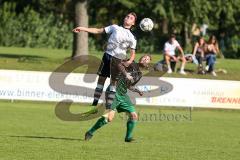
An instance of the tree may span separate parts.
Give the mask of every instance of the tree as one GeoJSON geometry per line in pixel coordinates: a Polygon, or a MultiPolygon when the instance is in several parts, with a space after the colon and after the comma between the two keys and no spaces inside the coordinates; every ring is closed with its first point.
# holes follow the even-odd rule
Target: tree
{"type": "MultiPolygon", "coordinates": [[[[74,34],[73,47],[72,58],[82,55],[88,55],[88,33],[86,32],[81,32],[77,34],[74,34]]],[[[88,0],[76,0],[75,3],[75,26],[79,26],[88,27],[88,14],[87,10],[88,6],[88,0]]]]}

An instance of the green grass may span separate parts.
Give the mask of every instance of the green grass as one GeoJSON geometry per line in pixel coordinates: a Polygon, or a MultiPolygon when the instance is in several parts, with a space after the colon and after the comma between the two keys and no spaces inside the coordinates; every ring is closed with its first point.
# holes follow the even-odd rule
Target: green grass
{"type": "MultiPolygon", "coordinates": [[[[124,114],[117,114],[114,121],[100,129],[89,142],[83,141],[84,133],[96,120],[80,122],[65,122],[60,120],[55,116],[54,111],[55,103],[33,102],[18,102],[0,101],[0,160],[38,160],[42,159],[47,160],[57,159],[62,160],[74,160],[78,159],[87,160],[91,160],[95,159],[100,160],[112,159],[116,160],[129,159],[146,160],[144,159],[183,160],[235,160],[239,159],[240,153],[240,112],[236,110],[217,110],[195,109],[192,112],[192,120],[188,119],[177,121],[143,121],[145,118],[140,119],[134,132],[134,135],[137,141],[129,144],[124,142],[125,126],[125,121],[121,118],[124,114]]],[[[177,109],[145,107],[137,107],[137,111],[140,113],[141,117],[155,113],[158,113],[160,108],[161,113],[167,115],[173,114],[190,115],[189,109],[177,109]]],[[[78,104],[74,104],[71,110],[76,113],[88,110],[88,107],[78,104]]]]}
{"type": "MultiPolygon", "coordinates": [[[[69,50],[40,49],[34,48],[27,48],[5,47],[0,47],[0,69],[26,70],[41,71],[54,71],[58,67],[68,60],[71,55],[71,51],[69,50]]],[[[180,75],[181,74],[176,73],[169,75],[165,74],[164,76],[169,77],[178,77],[191,78],[212,79],[235,80],[240,80],[240,69],[239,60],[227,59],[217,59],[216,69],[223,69],[227,70],[227,74],[222,73],[218,73],[218,77],[214,77],[210,75],[200,75],[196,74],[196,66],[193,64],[187,64],[186,69],[188,71],[188,75],[184,76],[180,75]]],[[[95,63],[91,69],[90,73],[96,73],[97,70],[100,63],[100,59],[101,59],[103,52],[90,50],[90,54],[95,56],[99,58],[99,61],[95,63]]],[[[153,63],[154,63],[162,59],[162,55],[158,54],[153,54],[153,63]]],[[[75,72],[85,72],[87,68],[86,64],[85,66],[79,67],[75,72]]],[[[137,59],[143,54],[137,54],[137,59]]]]}

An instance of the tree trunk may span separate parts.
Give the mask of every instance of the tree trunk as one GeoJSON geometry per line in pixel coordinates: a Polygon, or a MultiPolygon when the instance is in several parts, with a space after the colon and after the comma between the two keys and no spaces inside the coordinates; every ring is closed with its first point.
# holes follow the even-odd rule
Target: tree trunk
{"type": "MultiPolygon", "coordinates": [[[[217,33],[218,37],[217,35],[218,40],[220,40],[220,35],[223,33],[225,33],[225,28],[224,24],[226,20],[226,15],[223,10],[222,12],[221,10],[220,17],[222,18],[219,19],[218,28],[218,35],[217,33]]],[[[225,58],[223,53],[220,49],[222,48],[222,46],[218,46],[219,48],[219,57],[223,59],[225,58]]]]}
{"type": "Polygon", "coordinates": [[[164,34],[168,34],[168,21],[165,17],[162,21],[162,33],[164,34]]]}
{"type": "Polygon", "coordinates": [[[184,47],[187,47],[190,42],[189,36],[189,32],[188,25],[187,23],[184,23],[184,47]]]}
{"type": "MultiPolygon", "coordinates": [[[[77,56],[84,55],[88,55],[88,33],[86,32],[82,32],[78,33],[74,33],[73,47],[72,58],[79,57],[77,56]]],[[[80,26],[84,27],[88,27],[88,21],[87,4],[87,0],[76,0],[75,5],[75,27],[80,26]]]]}

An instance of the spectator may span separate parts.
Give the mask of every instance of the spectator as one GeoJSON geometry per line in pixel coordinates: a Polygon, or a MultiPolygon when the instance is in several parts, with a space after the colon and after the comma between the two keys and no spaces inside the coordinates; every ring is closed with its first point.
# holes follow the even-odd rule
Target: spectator
{"type": "Polygon", "coordinates": [[[208,26],[207,24],[202,24],[201,28],[200,29],[203,37],[204,36],[207,34],[207,30],[208,26]]]}
{"type": "Polygon", "coordinates": [[[213,35],[211,36],[210,36],[206,49],[206,68],[207,72],[212,74],[213,76],[217,76],[217,75],[214,70],[214,66],[216,61],[216,56],[219,52],[219,49],[217,41],[215,36],[213,35]]]}
{"type": "Polygon", "coordinates": [[[173,34],[171,34],[168,41],[165,43],[164,48],[164,58],[166,62],[168,70],[167,73],[172,73],[171,65],[171,61],[178,62],[178,60],[181,60],[182,61],[180,71],[179,73],[185,75],[187,74],[185,73],[184,68],[186,63],[186,59],[185,59],[183,50],[180,45],[176,39],[176,36],[173,34]],[[176,56],[175,52],[176,48],[177,48],[179,52],[180,50],[181,55],[180,56],[176,56]]]}
{"type": "Polygon", "coordinates": [[[192,33],[192,37],[193,41],[196,41],[201,34],[201,31],[199,25],[198,27],[196,23],[194,23],[192,27],[192,31],[191,29],[192,33]]]}
{"type": "Polygon", "coordinates": [[[205,45],[206,47],[205,42],[203,37],[199,37],[198,42],[195,43],[192,55],[195,56],[198,62],[198,73],[203,74],[204,74],[203,66],[203,62],[202,62],[204,58],[204,55],[205,45]]]}

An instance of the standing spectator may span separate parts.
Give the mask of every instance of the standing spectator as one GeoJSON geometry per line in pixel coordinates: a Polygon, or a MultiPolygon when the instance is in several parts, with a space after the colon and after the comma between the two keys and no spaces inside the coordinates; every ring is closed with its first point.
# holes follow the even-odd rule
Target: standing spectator
{"type": "Polygon", "coordinates": [[[193,56],[195,56],[198,62],[198,73],[203,74],[204,74],[203,66],[203,62],[202,64],[204,58],[205,42],[203,37],[199,37],[198,42],[195,43],[193,51],[193,56]]]}
{"type": "Polygon", "coordinates": [[[203,37],[204,36],[207,34],[207,30],[208,26],[207,24],[202,24],[201,28],[200,29],[203,37]]]}
{"type": "Polygon", "coordinates": [[[171,65],[171,61],[179,62],[177,61],[180,60],[182,61],[180,71],[179,73],[185,75],[187,74],[185,73],[184,69],[186,62],[186,60],[184,56],[184,53],[182,48],[176,39],[176,36],[173,34],[171,34],[168,41],[165,43],[164,48],[164,58],[166,62],[168,69],[167,73],[172,73],[171,65]],[[182,54],[180,56],[176,56],[175,51],[177,47],[178,51],[182,54]]]}
{"type": "Polygon", "coordinates": [[[192,27],[192,31],[191,29],[192,33],[192,37],[193,41],[196,41],[201,34],[201,30],[199,26],[198,27],[196,23],[194,23],[192,27]]]}
{"type": "Polygon", "coordinates": [[[214,66],[216,61],[216,55],[219,54],[219,49],[217,41],[215,36],[213,35],[211,36],[210,36],[206,49],[206,59],[207,63],[206,68],[207,72],[212,74],[213,76],[217,76],[217,75],[214,70],[214,66]]]}

